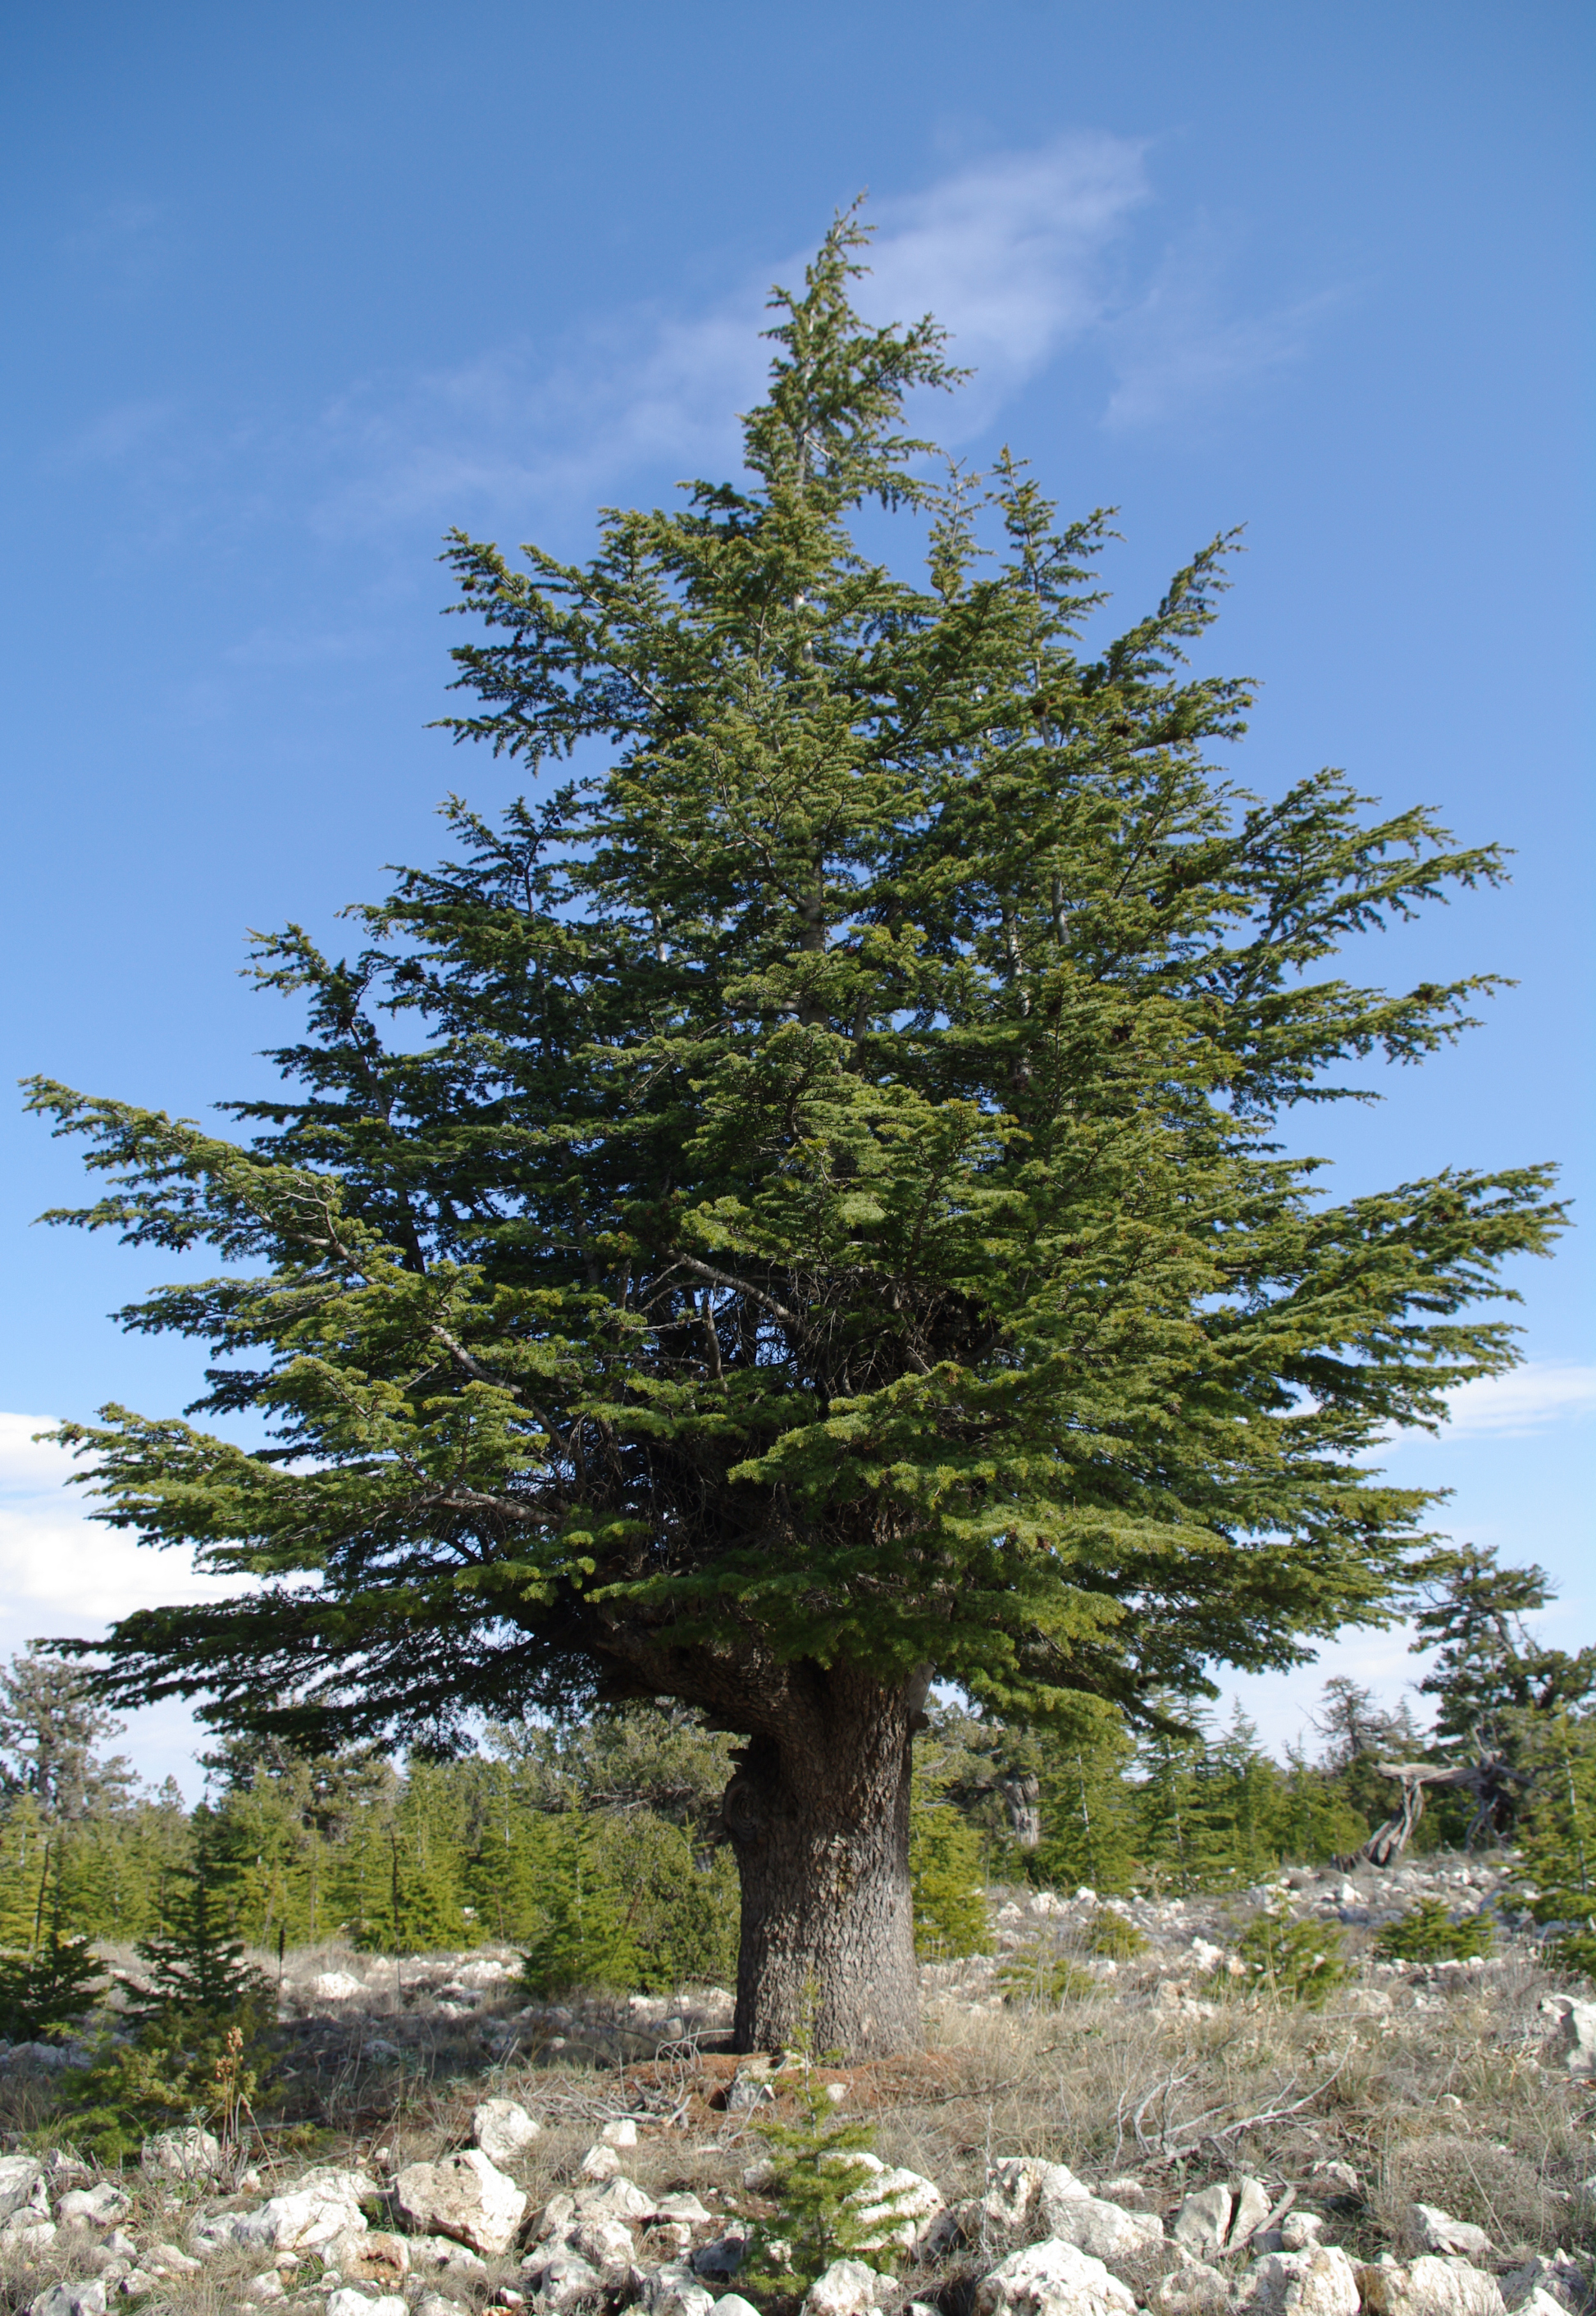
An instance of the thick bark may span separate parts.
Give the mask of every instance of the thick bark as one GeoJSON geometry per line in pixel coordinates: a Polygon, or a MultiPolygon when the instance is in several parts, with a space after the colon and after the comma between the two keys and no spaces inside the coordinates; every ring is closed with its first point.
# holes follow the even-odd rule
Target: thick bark
{"type": "Polygon", "coordinates": [[[724,1816],[742,1877],[741,1936],[735,2037],[738,2050],[771,2049],[807,2036],[816,2051],[838,2049],[859,2057],[918,2047],[921,2027],[908,1861],[911,1747],[926,1683],[884,1685],[855,1669],[807,1666],[788,1682],[777,1728],[751,1739],[725,1797],[724,1816]]]}

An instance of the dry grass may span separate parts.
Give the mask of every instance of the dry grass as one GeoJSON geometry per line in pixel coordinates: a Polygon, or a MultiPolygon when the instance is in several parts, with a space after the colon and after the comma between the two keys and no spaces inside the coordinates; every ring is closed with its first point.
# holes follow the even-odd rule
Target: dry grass
{"type": "MultiPolygon", "coordinates": [[[[1422,2199],[1487,2229],[1502,2267],[1535,2251],[1596,2252],[1596,2198],[1583,2186],[1596,2171],[1596,2087],[1543,2066],[1544,1998],[1556,1984],[1519,1946],[1482,1972],[1364,1977],[1321,2012],[1249,1994],[1212,2005],[1179,1996],[1168,1957],[1148,1956],[1089,1997],[1057,2009],[977,2009],[949,2000],[933,2009],[928,2050],[918,2057],[821,2071],[844,2088],[843,2112],[869,2117],[880,2155],[934,2178],[951,2205],[979,2196],[992,2159],[1023,2153],[1064,2161],[1092,2183],[1135,2176],[1151,2208],[1169,2214],[1189,2189],[1245,2173],[1325,2216],[1326,2238],[1365,2258],[1390,2248],[1404,2206],[1422,2199]],[[1353,2168],[1359,2193],[1337,2193],[1316,2168],[1333,2160],[1353,2168]]],[[[737,2062],[705,2035],[657,2051],[620,2006],[598,2001],[529,2021],[508,1988],[465,2016],[442,2010],[413,1965],[397,1987],[370,1990],[358,2009],[313,2010],[289,1991],[276,2121],[250,2151],[269,2192],[313,2160],[358,2161],[381,2175],[468,2142],[472,2106],[491,2092],[518,2098],[545,2124],[517,2174],[534,2208],[571,2180],[605,2120],[631,2114],[642,2134],[625,2167],[647,2189],[691,2190],[727,2216],[760,2208],[742,2187],[743,2170],[762,2152],[755,2117],[726,2112],[725,2090],[737,2062]]],[[[8,2142],[71,2144],[71,2118],[49,2077],[0,2075],[0,2126],[8,2142]]],[[[255,2262],[224,2258],[159,2287],[159,2303],[178,2316],[235,2316],[255,2262]]],[[[0,2254],[0,2308],[18,2310],[56,2276],[84,2274],[83,2240],[63,2238],[40,2257],[0,2254]]],[[[971,2225],[971,2241],[914,2279],[916,2294],[965,2316],[972,2281],[1003,2249],[971,2225]]],[[[130,2176],[136,2240],[184,2243],[200,2197],[130,2176]]],[[[436,2288],[479,2305],[514,2274],[514,2254],[472,2285],[443,2277],[436,2288]]],[[[297,1982],[354,1959],[330,1948],[294,1959],[297,1982]]],[[[1155,2248],[1147,2261],[1147,2283],[1173,2256],[1155,2248]]]]}

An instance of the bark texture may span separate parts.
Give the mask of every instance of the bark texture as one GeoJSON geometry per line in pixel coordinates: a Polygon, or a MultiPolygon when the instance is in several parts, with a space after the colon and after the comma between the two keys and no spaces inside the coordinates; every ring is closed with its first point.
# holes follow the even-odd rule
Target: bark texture
{"type": "Polygon", "coordinates": [[[921,2021],[908,1860],[911,1748],[927,1684],[885,1685],[855,1668],[791,1667],[776,1726],[750,1739],[722,1805],[741,1878],[741,1934],[735,2037],[737,2050],[771,2049],[808,2035],[814,2048],[864,2056],[919,2047],[921,2021]]]}

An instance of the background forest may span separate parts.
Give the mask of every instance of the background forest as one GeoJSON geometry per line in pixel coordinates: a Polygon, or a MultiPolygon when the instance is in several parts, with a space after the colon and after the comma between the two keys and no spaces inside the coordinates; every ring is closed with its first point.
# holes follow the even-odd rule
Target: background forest
{"type": "MultiPolygon", "coordinates": [[[[74,1666],[33,1647],[0,1675],[0,1938],[13,1974],[72,1940],[213,1953],[229,1939],[270,1952],[335,1942],[397,1956],[491,1943],[520,1947],[533,1993],[583,1984],[653,1991],[736,1974],[737,1878],[717,1818],[736,1743],[673,1706],[631,1706],[570,1726],[487,1725],[469,1758],[397,1762],[370,1749],[308,1759],[254,1738],[225,1739],[205,1760],[208,1797],[191,1812],[173,1782],[152,1792],[106,1746],[118,1733],[74,1666]]],[[[1563,1921],[1582,1948],[1589,1938],[1596,1849],[1596,1650],[1573,1655],[1538,1644],[1523,1621],[1550,1597],[1539,1569],[1501,1569],[1490,1553],[1457,1554],[1417,1618],[1418,1645],[1435,1652],[1418,1692],[1434,1706],[1428,1731],[1343,1679],[1325,1683],[1315,1717],[1315,1746],[1271,1759],[1241,1714],[1217,1727],[1198,1698],[1164,1699],[1168,1726],[1134,1736],[1107,1721],[1069,1733],[1011,1731],[943,1698],[917,1742],[913,1849],[918,1943],[926,1960],[980,1950],[987,1934],[982,1887],[1007,1882],[1112,1893],[1222,1890],[1353,1851],[1387,1812],[1395,1791],[1380,1759],[1448,1761],[1488,1747],[1514,1765],[1495,1818],[1475,1839],[1519,1847],[1538,1917],[1563,1921]]],[[[1420,1821],[1415,1849],[1456,1846],[1468,1837],[1473,1796],[1442,1792],[1420,1821]]]]}

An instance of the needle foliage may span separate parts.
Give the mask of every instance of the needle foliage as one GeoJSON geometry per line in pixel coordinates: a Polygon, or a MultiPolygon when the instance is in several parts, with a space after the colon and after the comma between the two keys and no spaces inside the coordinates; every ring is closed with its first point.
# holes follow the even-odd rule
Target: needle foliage
{"type": "Polygon", "coordinates": [[[165,1253],[214,1249],[218,1275],[157,1288],[123,1317],[212,1347],[208,1390],[181,1421],[111,1408],[60,1435],[90,1458],[103,1519],[240,1581],[233,1599],[135,1612],[111,1630],[100,1693],[111,1703],[199,1695],[217,1719],[321,1744],[386,1735],[447,1746],[468,1715],[578,1711],[595,1696],[673,1696],[750,1731],[783,1667],[861,1663],[884,1682],[935,1673],[1007,1718],[1086,1728],[1205,1685],[1207,1665],[1290,1666],[1338,1626],[1386,1614],[1411,1570],[1427,1502],[1366,1462],[1388,1426],[1436,1422],[1447,1387],[1512,1363],[1502,1265],[1546,1246],[1559,1220],[1546,1169],[1454,1171],[1333,1204],[1279,1137],[1284,1112],[1333,1099],[1368,1056],[1419,1063],[1464,1028],[1483,980],[1386,992],[1338,975],[1335,951],[1457,888],[1498,879],[1496,851],[1456,848],[1424,808],[1376,815],[1339,773],[1314,771],[1267,800],[1235,788],[1214,760],[1242,734],[1250,688],[1187,664],[1212,619],[1229,543],[1210,545],[1114,640],[1095,643],[1101,518],[1063,527],[1022,465],[942,474],[904,424],[905,397],[958,384],[933,323],[875,329],[851,306],[863,231],[851,216],[830,233],[798,293],[774,295],[770,391],[745,421],[741,478],[691,484],[673,510],[610,512],[586,565],[452,538],[448,555],[476,633],[454,653],[466,704],[452,730],[546,783],[494,820],[451,802],[452,852],[356,913],[364,945],[339,959],[295,927],[261,943],[259,977],[308,1009],[274,1099],[234,1104],[240,1138],[40,1080],[30,1097],[111,1180],[99,1203],[58,1216],[165,1253]],[[263,1418],[270,1444],[243,1447],[206,1424],[263,1418]]]}

